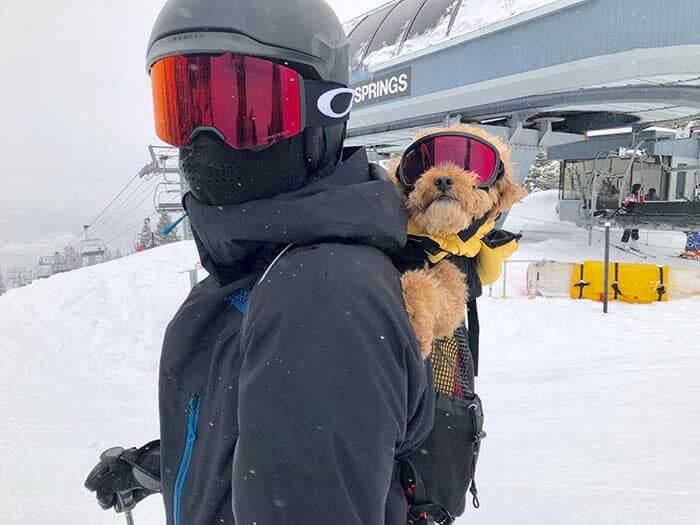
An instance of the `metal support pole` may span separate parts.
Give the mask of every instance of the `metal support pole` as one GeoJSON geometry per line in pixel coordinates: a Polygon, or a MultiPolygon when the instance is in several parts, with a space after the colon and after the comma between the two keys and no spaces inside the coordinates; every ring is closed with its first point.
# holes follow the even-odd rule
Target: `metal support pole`
{"type": "Polygon", "coordinates": [[[604,313],[607,314],[608,312],[609,294],[609,274],[610,252],[610,229],[611,225],[608,221],[605,224],[605,249],[604,272],[604,313]]]}
{"type": "Polygon", "coordinates": [[[194,269],[189,272],[191,289],[193,289],[198,283],[198,270],[194,269]]]}
{"type": "Polygon", "coordinates": [[[507,269],[508,261],[504,261],[503,266],[503,298],[506,298],[507,294],[506,295],[507,285],[507,269]]]}
{"type": "Polygon", "coordinates": [[[591,199],[589,203],[589,214],[590,218],[589,223],[589,236],[588,243],[589,247],[592,246],[593,231],[594,227],[595,214],[597,210],[598,196],[597,177],[595,173],[593,175],[592,188],[592,192],[591,199]]]}

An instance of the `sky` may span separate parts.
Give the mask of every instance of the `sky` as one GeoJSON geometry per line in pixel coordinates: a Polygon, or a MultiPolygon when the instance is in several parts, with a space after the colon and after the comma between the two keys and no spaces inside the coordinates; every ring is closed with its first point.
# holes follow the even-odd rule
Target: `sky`
{"type": "MultiPolygon", "coordinates": [[[[153,130],[150,85],[145,69],[145,49],[152,25],[164,0],[34,0],[0,0],[0,79],[0,166],[4,187],[0,194],[0,271],[17,266],[34,267],[40,255],[49,255],[75,240],[82,230],[149,160],[147,145],[160,143],[153,130]]],[[[152,199],[143,194],[145,201],[119,220],[107,214],[95,223],[94,235],[108,241],[154,212],[152,199]]],[[[342,21],[382,4],[384,0],[329,0],[342,21]]],[[[137,232],[137,228],[115,240],[110,247],[128,251],[137,232]]],[[[148,188],[144,185],[136,192],[135,197],[148,188]]]]}

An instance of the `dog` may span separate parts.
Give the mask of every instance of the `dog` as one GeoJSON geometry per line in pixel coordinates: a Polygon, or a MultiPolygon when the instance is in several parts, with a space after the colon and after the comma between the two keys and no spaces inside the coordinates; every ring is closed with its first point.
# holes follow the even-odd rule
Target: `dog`
{"type": "Polygon", "coordinates": [[[447,128],[428,130],[415,137],[415,141],[437,132],[455,131],[468,133],[489,143],[498,151],[503,167],[501,176],[487,189],[478,188],[476,175],[450,163],[432,167],[420,177],[413,188],[408,192],[398,177],[399,158],[392,159],[387,166],[392,181],[403,191],[409,219],[409,243],[396,260],[397,266],[402,273],[401,283],[406,309],[424,358],[430,357],[434,341],[452,337],[458,327],[464,323],[465,305],[469,298],[469,279],[452,260],[456,256],[474,259],[478,257],[484,230],[493,230],[497,217],[522,199],[527,193],[516,181],[510,150],[501,140],[475,126],[461,124],[447,128]],[[411,233],[421,232],[422,236],[412,238],[459,239],[455,237],[480,225],[481,229],[476,230],[468,243],[453,250],[447,245],[442,246],[444,253],[437,253],[437,260],[411,242],[411,233]]]}

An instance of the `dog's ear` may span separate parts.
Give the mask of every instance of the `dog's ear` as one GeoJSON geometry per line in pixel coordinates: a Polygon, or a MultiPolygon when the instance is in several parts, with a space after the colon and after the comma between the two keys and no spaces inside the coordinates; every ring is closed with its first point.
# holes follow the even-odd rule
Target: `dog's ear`
{"type": "Polygon", "coordinates": [[[388,172],[389,178],[393,184],[400,188],[403,188],[399,180],[397,171],[400,163],[400,157],[392,157],[387,161],[386,166],[386,171],[388,172]]]}

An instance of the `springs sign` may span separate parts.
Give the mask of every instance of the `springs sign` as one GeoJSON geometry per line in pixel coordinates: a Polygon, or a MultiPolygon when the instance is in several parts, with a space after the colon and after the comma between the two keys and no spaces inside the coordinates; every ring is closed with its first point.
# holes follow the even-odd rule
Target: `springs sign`
{"type": "Polygon", "coordinates": [[[372,77],[368,80],[350,86],[354,93],[353,100],[353,105],[354,109],[409,96],[411,93],[411,67],[400,69],[372,77]]]}

